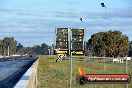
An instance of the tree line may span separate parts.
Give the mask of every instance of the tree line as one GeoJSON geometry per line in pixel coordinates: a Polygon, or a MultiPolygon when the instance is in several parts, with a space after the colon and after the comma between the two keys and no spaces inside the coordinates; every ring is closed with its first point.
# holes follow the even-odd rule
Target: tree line
{"type": "Polygon", "coordinates": [[[6,37],[2,39],[0,39],[0,55],[5,56],[15,55],[16,54],[23,55],[27,54],[28,55],[34,55],[32,54],[37,55],[48,55],[49,54],[49,50],[47,49],[51,49],[51,47],[44,43],[43,43],[40,45],[35,45],[32,47],[25,47],[20,43],[13,38],[15,37],[6,37]]]}
{"type": "Polygon", "coordinates": [[[18,55],[19,54],[26,55],[24,54],[33,55],[48,55],[49,53],[49,48],[51,52],[51,47],[48,45],[44,43],[43,43],[40,45],[35,45],[32,47],[25,47],[20,43],[18,43],[16,51],[18,55]]]}

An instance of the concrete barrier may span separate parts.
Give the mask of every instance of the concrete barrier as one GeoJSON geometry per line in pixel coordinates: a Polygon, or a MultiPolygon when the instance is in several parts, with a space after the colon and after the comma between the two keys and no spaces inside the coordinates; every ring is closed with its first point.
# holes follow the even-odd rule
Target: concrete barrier
{"type": "Polygon", "coordinates": [[[37,88],[37,71],[38,61],[39,63],[38,58],[33,64],[26,72],[21,78],[15,86],[14,88],[37,88]]]}

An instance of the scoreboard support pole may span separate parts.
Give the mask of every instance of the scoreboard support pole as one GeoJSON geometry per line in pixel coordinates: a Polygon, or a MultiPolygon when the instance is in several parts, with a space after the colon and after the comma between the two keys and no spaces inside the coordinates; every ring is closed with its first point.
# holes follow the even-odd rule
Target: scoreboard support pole
{"type": "Polygon", "coordinates": [[[72,88],[72,52],[70,55],[70,88],[72,88]]]}
{"type": "Polygon", "coordinates": [[[71,38],[71,30],[70,28],[70,32],[69,45],[69,53],[70,65],[70,88],[72,88],[72,55],[71,48],[72,44],[71,46],[72,43],[71,38]]]}
{"type": "MultiPolygon", "coordinates": [[[[69,53],[70,67],[70,88],[72,88],[72,54],[76,53],[77,54],[75,50],[74,50],[72,46],[74,41],[73,40],[73,31],[72,30],[73,28],[70,28],[69,33],[70,34],[69,37],[69,53]]],[[[85,41],[84,43],[85,37],[83,37],[83,53],[84,55],[85,47],[85,41]]],[[[85,35],[84,32],[85,34],[85,29],[83,29],[83,36],[85,36],[85,35]]],[[[75,30],[76,29],[74,29],[74,30],[75,30]]],[[[80,36],[80,35],[79,34],[79,36],[80,36]]],[[[82,36],[82,35],[81,34],[81,36],[82,36]]]]}
{"type": "MultiPolygon", "coordinates": [[[[55,43],[54,50],[60,50],[60,52],[55,52],[56,54],[63,53],[63,52],[65,48],[68,49],[69,49],[69,56],[68,54],[70,65],[70,88],[72,88],[72,58],[73,60],[72,55],[83,55],[84,53],[85,48],[84,47],[86,45],[84,41],[86,39],[82,36],[86,35],[84,33],[84,29],[80,31],[80,30],[81,29],[77,28],[78,29],[76,32],[76,28],[69,28],[71,29],[67,28],[56,28],[55,31],[55,38],[54,45],[55,43]],[[66,45],[67,44],[69,45],[66,47],[62,47],[62,43],[61,45],[60,44],[60,42],[65,42],[66,41],[62,41],[64,37],[61,37],[65,35],[66,37],[66,32],[67,33],[67,37],[65,38],[67,38],[66,43],[67,41],[66,45]],[[66,29],[65,32],[65,33],[62,33],[61,29],[66,29]],[[74,47],[72,46],[74,43],[75,46],[74,47]],[[59,39],[60,40],[57,39],[58,37],[59,39]],[[73,49],[76,48],[78,49],[73,49]],[[80,40],[81,38],[81,42],[80,40]],[[59,47],[58,45],[59,45],[60,45],[59,47]],[[67,32],[66,31],[67,29],[67,32]],[[76,44],[77,43],[79,44],[76,44]],[[76,46],[78,47],[75,47],[76,46]],[[83,49],[82,47],[83,46],[83,49]],[[81,49],[83,50],[80,50],[81,49]]],[[[65,43],[63,44],[64,46],[65,43]]]]}

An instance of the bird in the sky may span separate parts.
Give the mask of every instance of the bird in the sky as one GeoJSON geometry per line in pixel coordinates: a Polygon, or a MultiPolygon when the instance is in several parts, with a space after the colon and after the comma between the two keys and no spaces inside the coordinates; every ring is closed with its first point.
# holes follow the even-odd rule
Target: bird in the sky
{"type": "Polygon", "coordinates": [[[80,18],[80,21],[83,22],[83,18],[80,18]]]}

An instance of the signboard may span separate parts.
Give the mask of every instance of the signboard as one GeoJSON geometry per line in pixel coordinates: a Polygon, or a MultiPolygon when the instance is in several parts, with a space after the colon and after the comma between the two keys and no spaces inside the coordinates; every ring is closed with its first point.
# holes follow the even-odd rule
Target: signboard
{"type": "Polygon", "coordinates": [[[68,49],[68,28],[57,28],[56,31],[56,35],[55,48],[55,49],[59,50],[57,49],[61,50],[68,49]]]}
{"type": "Polygon", "coordinates": [[[75,51],[71,51],[72,53],[72,55],[84,55],[84,51],[82,50],[83,51],[77,50],[75,51]]]}
{"type": "Polygon", "coordinates": [[[74,29],[74,28],[70,31],[72,31],[72,42],[71,47],[72,45],[71,49],[72,51],[72,55],[84,55],[84,29],[74,29]]]}
{"type": "Polygon", "coordinates": [[[55,43],[54,54],[68,54],[68,48],[69,50],[68,41],[68,28],[57,28],[56,30],[55,28],[56,33],[55,37],[56,35],[55,39],[55,43]]]}
{"type": "Polygon", "coordinates": [[[68,54],[68,50],[55,50],[55,52],[54,50],[55,54],[68,54]]]}
{"type": "Polygon", "coordinates": [[[70,54],[68,52],[71,51],[72,55],[84,55],[84,49],[85,51],[84,46],[84,29],[77,28],[73,28],[69,30],[71,31],[68,31],[68,28],[58,28],[54,31],[56,31],[55,44],[54,51],[55,49],[54,53],[57,54],[68,54],[66,55],[70,54]],[[70,38],[70,42],[69,40],[70,38]],[[67,52],[65,52],[66,50],[67,52]]]}
{"type": "Polygon", "coordinates": [[[124,84],[122,83],[127,84],[131,82],[131,76],[128,74],[86,74],[82,76],[77,76],[76,79],[79,84],[82,84],[89,83],[87,84],[92,83],[99,83],[97,84],[101,83],[105,83],[106,84],[107,83],[108,84],[112,83],[110,84],[124,84]]]}

